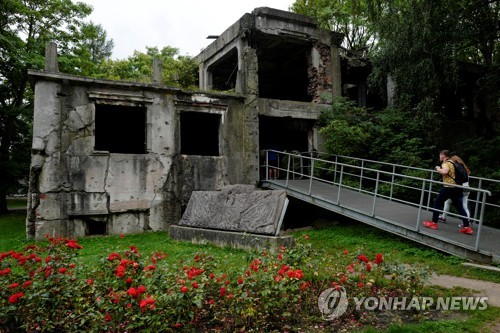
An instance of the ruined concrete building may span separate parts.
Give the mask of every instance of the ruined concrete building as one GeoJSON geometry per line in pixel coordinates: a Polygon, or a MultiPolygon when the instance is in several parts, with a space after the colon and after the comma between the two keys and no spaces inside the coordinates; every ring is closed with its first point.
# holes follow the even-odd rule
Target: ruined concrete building
{"type": "Polygon", "coordinates": [[[27,237],[41,239],[47,234],[71,237],[106,234],[136,233],[148,230],[164,230],[181,219],[181,214],[193,190],[217,190],[232,184],[259,184],[260,150],[272,147],[284,150],[308,151],[318,146],[318,136],[314,124],[320,112],[335,96],[341,94],[340,63],[338,48],[342,39],[341,35],[317,28],[316,20],[299,15],[269,8],[257,8],[250,14],[246,14],[224,32],[197,57],[200,64],[200,92],[190,92],[157,84],[161,81],[156,66],[152,84],[110,81],[69,75],[58,72],[56,51],[48,48],[45,71],[29,71],[35,87],[33,142],[27,224],[27,237]]]}

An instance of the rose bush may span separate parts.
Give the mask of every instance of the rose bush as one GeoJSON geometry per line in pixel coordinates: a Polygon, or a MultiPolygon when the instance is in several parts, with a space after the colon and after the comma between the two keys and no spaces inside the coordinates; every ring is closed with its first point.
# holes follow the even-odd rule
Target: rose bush
{"type": "Polygon", "coordinates": [[[362,325],[373,322],[374,318],[358,311],[351,305],[347,314],[331,323],[324,323],[317,305],[319,293],[328,288],[344,288],[351,297],[415,295],[421,290],[425,271],[386,262],[382,254],[369,256],[361,249],[352,254],[347,250],[334,256],[324,254],[313,249],[310,244],[300,240],[294,248],[281,248],[278,253],[260,252],[249,252],[250,259],[237,271],[225,271],[223,259],[215,258],[206,253],[195,253],[181,262],[166,262],[167,254],[159,252],[144,256],[134,244],[125,251],[113,252],[91,267],[84,267],[77,261],[77,253],[81,247],[77,241],[64,238],[48,238],[47,242],[31,245],[21,252],[10,251],[0,254],[0,331],[96,332],[181,331],[300,331],[300,327],[307,328],[313,323],[324,325],[362,325]]]}

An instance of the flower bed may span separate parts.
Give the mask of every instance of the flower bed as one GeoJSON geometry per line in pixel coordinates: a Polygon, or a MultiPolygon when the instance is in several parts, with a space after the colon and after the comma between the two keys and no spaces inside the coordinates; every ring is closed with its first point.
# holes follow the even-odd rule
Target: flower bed
{"type": "Polygon", "coordinates": [[[158,252],[144,257],[134,244],[127,251],[111,253],[92,267],[81,267],[76,257],[81,246],[76,241],[63,238],[48,238],[48,242],[31,245],[21,252],[4,252],[0,256],[0,330],[71,332],[136,332],[146,329],[154,332],[163,331],[297,331],[313,324],[322,327],[333,325],[349,327],[376,323],[376,312],[360,311],[349,305],[346,315],[325,322],[318,308],[318,297],[324,289],[344,290],[352,297],[387,296],[411,296],[420,294],[426,271],[384,262],[383,254],[377,254],[371,258],[360,251],[352,254],[346,250],[334,257],[323,255],[304,241],[292,249],[281,248],[279,253],[249,253],[249,259],[238,272],[225,272],[223,258],[216,258],[206,253],[198,253],[180,263],[167,263],[167,254],[158,252]]]}

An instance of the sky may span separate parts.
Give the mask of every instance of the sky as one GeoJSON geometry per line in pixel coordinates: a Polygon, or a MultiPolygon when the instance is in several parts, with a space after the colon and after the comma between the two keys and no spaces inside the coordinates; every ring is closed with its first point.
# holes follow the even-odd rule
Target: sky
{"type": "Polygon", "coordinates": [[[295,0],[141,0],[77,0],[93,6],[93,13],[87,17],[86,21],[91,21],[95,24],[100,24],[107,33],[107,38],[114,40],[113,59],[124,59],[132,55],[135,50],[145,52],[146,46],[162,48],[166,46],[170,46],[179,49],[179,55],[195,56],[214,40],[205,38],[210,35],[219,35],[246,13],[250,13],[257,7],[268,7],[287,11],[295,0]]]}

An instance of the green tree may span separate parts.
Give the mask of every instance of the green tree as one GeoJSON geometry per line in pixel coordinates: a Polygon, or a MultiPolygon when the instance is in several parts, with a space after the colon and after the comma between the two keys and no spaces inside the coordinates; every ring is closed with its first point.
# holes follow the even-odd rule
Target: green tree
{"type": "Polygon", "coordinates": [[[18,185],[19,180],[27,178],[28,174],[31,141],[30,132],[32,117],[32,93],[29,86],[27,73],[28,69],[42,69],[44,65],[44,51],[45,43],[51,40],[60,42],[63,52],[70,45],[81,24],[81,19],[90,14],[91,9],[88,5],[81,3],[74,3],[70,0],[3,0],[1,5],[0,18],[0,187],[0,212],[6,212],[6,194],[18,185]]]}
{"type": "Polygon", "coordinates": [[[162,62],[162,68],[163,84],[170,86],[186,88],[194,88],[196,84],[198,76],[198,65],[193,57],[179,55],[179,49],[167,45],[160,50],[156,47],[146,47],[146,52],[134,51],[134,54],[126,59],[118,60],[113,60],[109,59],[104,62],[102,70],[100,74],[96,75],[98,77],[115,80],[127,80],[150,83],[152,79],[152,71],[153,59],[158,57],[162,62]]]}
{"type": "Polygon", "coordinates": [[[374,66],[371,81],[383,91],[389,76],[395,81],[396,106],[401,109],[413,111],[414,118],[425,126],[420,129],[439,139],[437,132],[442,128],[439,121],[442,114],[448,119],[460,119],[464,117],[456,105],[460,103],[459,90],[464,81],[463,75],[467,67],[475,66],[476,76],[472,93],[476,98],[474,109],[469,106],[468,117],[474,118],[480,135],[490,137],[494,135],[493,121],[498,113],[498,102],[500,87],[499,65],[500,17],[500,5],[498,1],[484,0],[406,0],[402,1],[374,1],[371,7],[371,19],[379,38],[378,47],[372,58],[374,66]]]}
{"type": "Polygon", "coordinates": [[[433,156],[430,140],[419,134],[422,125],[410,120],[409,113],[395,108],[388,108],[384,110],[372,110],[356,106],[355,102],[343,97],[338,97],[333,102],[331,108],[323,111],[318,120],[318,125],[325,138],[325,147],[328,153],[336,155],[344,155],[383,161],[393,163],[419,167],[426,167],[433,156]]]}
{"type": "Polygon", "coordinates": [[[75,36],[77,40],[71,48],[70,50],[71,54],[69,55],[72,68],[68,68],[67,73],[70,73],[85,76],[93,76],[98,73],[101,73],[103,69],[103,63],[111,57],[114,46],[113,40],[107,38],[107,34],[101,25],[97,25],[92,22],[82,24],[77,35],[75,36]]]}
{"type": "Polygon", "coordinates": [[[375,45],[376,40],[375,35],[370,23],[369,16],[371,0],[296,0],[291,7],[292,11],[296,13],[316,18],[318,20],[319,26],[325,29],[337,32],[343,33],[345,37],[343,42],[343,46],[350,54],[359,57],[365,57],[372,49],[375,45]]]}

